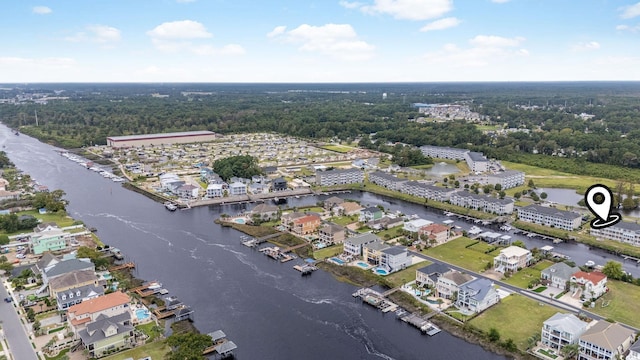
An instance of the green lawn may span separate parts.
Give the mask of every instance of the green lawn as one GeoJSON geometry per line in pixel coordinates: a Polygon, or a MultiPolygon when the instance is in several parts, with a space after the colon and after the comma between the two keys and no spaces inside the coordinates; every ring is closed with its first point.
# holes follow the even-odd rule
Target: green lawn
{"type": "Polygon", "coordinates": [[[504,128],[502,127],[504,126],[500,124],[494,125],[482,125],[476,124],[475,126],[477,130],[482,131],[493,131],[504,128]]]}
{"type": "Polygon", "coordinates": [[[334,256],[343,252],[343,244],[338,244],[333,246],[314,251],[313,253],[313,257],[318,260],[328,258],[334,256]]]}
{"type": "Polygon", "coordinates": [[[501,301],[470,321],[470,324],[488,333],[491,328],[497,329],[501,336],[501,341],[511,338],[520,350],[526,350],[527,344],[527,339],[533,335],[540,332],[543,322],[557,312],[561,311],[560,309],[546,304],[543,304],[518,294],[513,294],[501,300],[501,301]]]}
{"type": "Polygon", "coordinates": [[[403,230],[401,226],[400,226],[384,230],[377,233],[376,234],[377,236],[383,240],[388,240],[402,235],[403,230]]]}
{"type": "Polygon", "coordinates": [[[311,212],[323,214],[322,213],[325,211],[324,208],[316,206],[311,206],[309,207],[301,207],[300,206],[299,211],[306,212],[311,212]]]}
{"type": "Polygon", "coordinates": [[[638,303],[640,303],[640,286],[613,280],[609,280],[607,283],[609,290],[604,296],[597,300],[594,308],[590,308],[589,310],[602,316],[608,318],[636,327],[640,327],[640,318],[637,314],[638,308],[638,303]],[[603,300],[607,306],[602,308],[603,300]]]}
{"type": "Polygon", "coordinates": [[[70,226],[74,223],[75,220],[67,215],[65,212],[59,213],[49,213],[41,214],[36,210],[30,210],[28,211],[18,212],[17,214],[18,216],[23,215],[31,215],[39,219],[43,222],[55,222],[59,227],[63,227],[70,226]]]}
{"type": "Polygon", "coordinates": [[[465,268],[476,272],[480,272],[484,269],[488,262],[493,262],[494,255],[484,253],[484,247],[479,243],[471,248],[465,248],[465,246],[476,241],[465,237],[460,237],[460,238],[452,240],[447,243],[421,251],[425,254],[433,257],[465,268]],[[474,249],[477,245],[480,250],[474,249]]]}
{"type": "Polygon", "coordinates": [[[323,149],[340,153],[346,153],[353,150],[355,148],[342,145],[325,145],[321,147],[323,149]]]}
{"type": "Polygon", "coordinates": [[[504,281],[509,284],[525,289],[526,289],[531,281],[535,279],[540,279],[541,271],[554,264],[552,262],[547,260],[543,260],[531,267],[525,268],[512,275],[512,276],[504,281]]]}
{"type": "Polygon", "coordinates": [[[425,261],[418,263],[398,272],[396,272],[384,277],[392,286],[396,287],[408,282],[414,281],[416,277],[416,270],[423,267],[431,264],[431,261],[425,261]]]}
{"type": "MultiPolygon", "coordinates": [[[[148,336],[149,336],[148,342],[152,341],[159,337],[161,334],[154,330],[158,325],[157,326],[155,322],[149,322],[149,323],[141,325],[136,326],[136,329],[141,331],[148,336]]],[[[161,329],[163,328],[158,328],[161,329]]]]}
{"type": "Polygon", "coordinates": [[[155,360],[156,359],[164,359],[165,354],[169,352],[169,348],[164,341],[155,341],[139,347],[115,354],[111,356],[104,358],[106,360],[124,360],[128,358],[139,359],[146,357],[150,357],[155,360]]]}
{"type": "Polygon", "coordinates": [[[345,226],[347,225],[358,221],[358,217],[357,215],[354,215],[350,216],[345,216],[333,217],[328,220],[338,225],[345,226]]]}

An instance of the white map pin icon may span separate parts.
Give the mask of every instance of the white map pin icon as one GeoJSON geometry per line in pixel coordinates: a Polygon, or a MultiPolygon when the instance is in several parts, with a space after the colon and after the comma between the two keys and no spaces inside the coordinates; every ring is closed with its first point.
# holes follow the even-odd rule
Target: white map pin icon
{"type": "Polygon", "coordinates": [[[591,223],[592,228],[596,228],[597,229],[612,226],[621,220],[621,215],[617,213],[612,212],[612,208],[613,192],[607,187],[601,184],[597,184],[590,187],[585,194],[585,201],[586,205],[589,209],[596,217],[591,223]],[[596,202],[596,196],[601,196],[601,202],[596,202]]]}

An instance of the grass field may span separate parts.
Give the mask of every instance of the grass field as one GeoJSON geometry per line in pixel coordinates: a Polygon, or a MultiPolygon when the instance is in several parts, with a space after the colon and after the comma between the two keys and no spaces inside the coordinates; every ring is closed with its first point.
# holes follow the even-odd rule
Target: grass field
{"type": "Polygon", "coordinates": [[[494,131],[500,129],[504,128],[503,127],[502,125],[480,125],[476,124],[475,126],[477,130],[482,131],[494,131]]]}
{"type": "Polygon", "coordinates": [[[377,236],[383,240],[388,240],[402,235],[403,230],[401,226],[400,226],[384,230],[377,233],[376,234],[377,236]]]}
{"type": "Polygon", "coordinates": [[[343,252],[343,244],[338,244],[333,246],[314,251],[313,254],[314,259],[323,259],[328,258],[334,256],[343,252]]]}
{"type": "Polygon", "coordinates": [[[352,147],[341,145],[326,145],[321,147],[323,149],[340,153],[346,153],[353,150],[355,149],[352,147]]]}
{"type": "Polygon", "coordinates": [[[470,324],[482,330],[486,333],[492,328],[497,329],[501,336],[501,341],[511,338],[520,350],[526,350],[527,346],[527,339],[533,335],[540,332],[544,321],[561,310],[555,307],[541,303],[518,294],[513,294],[501,300],[501,301],[470,321],[470,324]]]}
{"type": "Polygon", "coordinates": [[[600,315],[635,327],[640,327],[640,318],[637,314],[638,308],[638,303],[640,303],[640,286],[635,285],[613,280],[608,280],[607,285],[610,291],[596,301],[596,306],[588,310],[600,315]],[[607,306],[602,308],[603,300],[607,306]]]}
{"type": "Polygon", "coordinates": [[[416,277],[416,270],[423,267],[431,264],[431,262],[425,260],[398,272],[385,276],[385,278],[392,286],[396,287],[408,282],[414,281],[416,277]]]}
{"type": "Polygon", "coordinates": [[[358,216],[356,215],[353,215],[349,216],[345,216],[333,217],[328,220],[338,225],[345,226],[347,225],[358,221],[358,216]]]}
{"type": "Polygon", "coordinates": [[[50,213],[40,214],[38,210],[31,210],[27,211],[17,212],[17,216],[26,215],[31,215],[39,219],[43,222],[55,222],[59,227],[63,227],[70,226],[74,223],[74,219],[70,217],[64,212],[60,213],[50,213]]]}
{"type": "Polygon", "coordinates": [[[504,281],[510,284],[521,288],[526,289],[531,280],[540,279],[541,271],[547,268],[553,264],[553,262],[547,260],[543,260],[531,267],[525,268],[519,271],[504,281]]]}
{"type": "MultiPolygon", "coordinates": [[[[485,248],[481,247],[477,248],[479,249],[467,248],[465,246],[476,241],[465,237],[462,237],[457,239],[452,240],[447,243],[421,251],[425,254],[433,257],[465,268],[476,272],[480,272],[484,269],[488,262],[493,262],[494,255],[484,253],[485,248]]],[[[480,243],[474,246],[475,247],[481,244],[480,243]]]]}
{"type": "Polygon", "coordinates": [[[132,349],[104,358],[106,360],[124,360],[130,358],[136,359],[140,359],[146,357],[150,357],[153,359],[164,359],[165,354],[169,352],[169,348],[164,341],[155,341],[147,344],[143,346],[132,349]]]}

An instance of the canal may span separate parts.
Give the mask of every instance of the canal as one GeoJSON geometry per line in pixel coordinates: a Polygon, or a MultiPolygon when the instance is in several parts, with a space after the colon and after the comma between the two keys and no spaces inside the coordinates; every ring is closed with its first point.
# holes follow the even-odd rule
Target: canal
{"type": "MultiPolygon", "coordinates": [[[[143,279],[160,281],[169,291],[195,309],[195,324],[203,333],[221,329],[239,346],[236,354],[238,359],[256,359],[303,358],[308,360],[333,358],[340,359],[451,359],[455,358],[504,359],[445,332],[432,337],[421,335],[419,331],[395,319],[393,314],[383,314],[351,298],[356,287],[335,281],[329,274],[319,271],[308,277],[301,277],[292,267],[292,263],[278,263],[240,244],[240,232],[216,225],[213,221],[223,213],[232,214],[243,210],[242,206],[215,206],[172,212],[143,196],[125,189],[119,185],[59,155],[55,148],[24,135],[14,136],[6,126],[0,126],[0,143],[14,163],[40,183],[52,189],[65,190],[70,215],[98,229],[98,234],[105,243],[120,248],[126,256],[137,264],[137,276],[143,279]]],[[[406,204],[365,193],[343,195],[357,198],[364,203],[381,204],[410,213],[425,210],[418,205],[406,204]]],[[[292,199],[292,206],[317,202],[315,197],[292,199]]]]}

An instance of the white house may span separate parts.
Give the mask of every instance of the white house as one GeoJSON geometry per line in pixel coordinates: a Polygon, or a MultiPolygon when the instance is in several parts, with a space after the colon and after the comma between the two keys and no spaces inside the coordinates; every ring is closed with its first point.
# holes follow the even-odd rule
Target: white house
{"type": "Polygon", "coordinates": [[[626,328],[617,323],[612,323],[602,320],[594,320],[587,330],[579,337],[579,349],[578,360],[613,360],[623,356],[626,351],[630,348],[634,338],[634,331],[626,328]]]}
{"type": "Polygon", "coordinates": [[[626,360],[640,360],[640,340],[638,340],[631,346],[629,350],[629,354],[627,355],[626,360]]]}
{"type": "Polygon", "coordinates": [[[207,186],[206,193],[206,197],[209,198],[223,197],[224,193],[224,184],[221,184],[211,183],[207,186]]]}
{"type": "Polygon", "coordinates": [[[583,296],[588,299],[593,298],[598,298],[604,294],[607,290],[606,283],[607,285],[607,276],[601,272],[597,271],[590,272],[578,271],[572,275],[570,282],[574,290],[578,285],[583,289],[583,296]]]}
{"type": "Polygon", "coordinates": [[[532,258],[531,252],[529,250],[516,246],[510,246],[500,250],[500,254],[494,258],[494,269],[499,272],[515,272],[528,266],[532,258]]]}
{"type": "Polygon", "coordinates": [[[541,341],[544,346],[559,352],[564,346],[577,343],[579,338],[585,331],[588,328],[589,324],[581,320],[573,314],[557,313],[545,321],[544,321],[541,334],[541,341]]]}
{"type": "Polygon", "coordinates": [[[381,256],[380,267],[384,268],[389,272],[393,272],[397,271],[402,270],[411,265],[412,261],[411,256],[409,256],[407,248],[402,246],[394,246],[381,250],[381,256]]]}
{"type": "Polygon", "coordinates": [[[433,222],[428,220],[422,219],[416,219],[404,223],[403,228],[403,230],[414,233],[416,233],[423,227],[424,227],[434,223],[433,222]]]}
{"type": "Polygon", "coordinates": [[[461,285],[458,290],[457,299],[455,305],[459,308],[468,310],[477,313],[481,312],[500,301],[500,297],[493,285],[493,282],[484,278],[477,278],[461,285]]]}
{"type": "Polygon", "coordinates": [[[242,195],[246,195],[247,193],[247,185],[241,182],[234,182],[229,185],[229,195],[234,196],[242,195]]]}
{"type": "Polygon", "coordinates": [[[448,299],[452,299],[455,293],[458,292],[460,286],[474,279],[471,275],[454,270],[450,270],[439,277],[436,284],[437,295],[442,298],[448,299]]]}
{"type": "Polygon", "coordinates": [[[370,243],[377,241],[381,241],[376,235],[368,233],[363,234],[348,238],[344,242],[344,253],[353,257],[357,257],[362,256],[363,252],[363,246],[370,243]]]}

